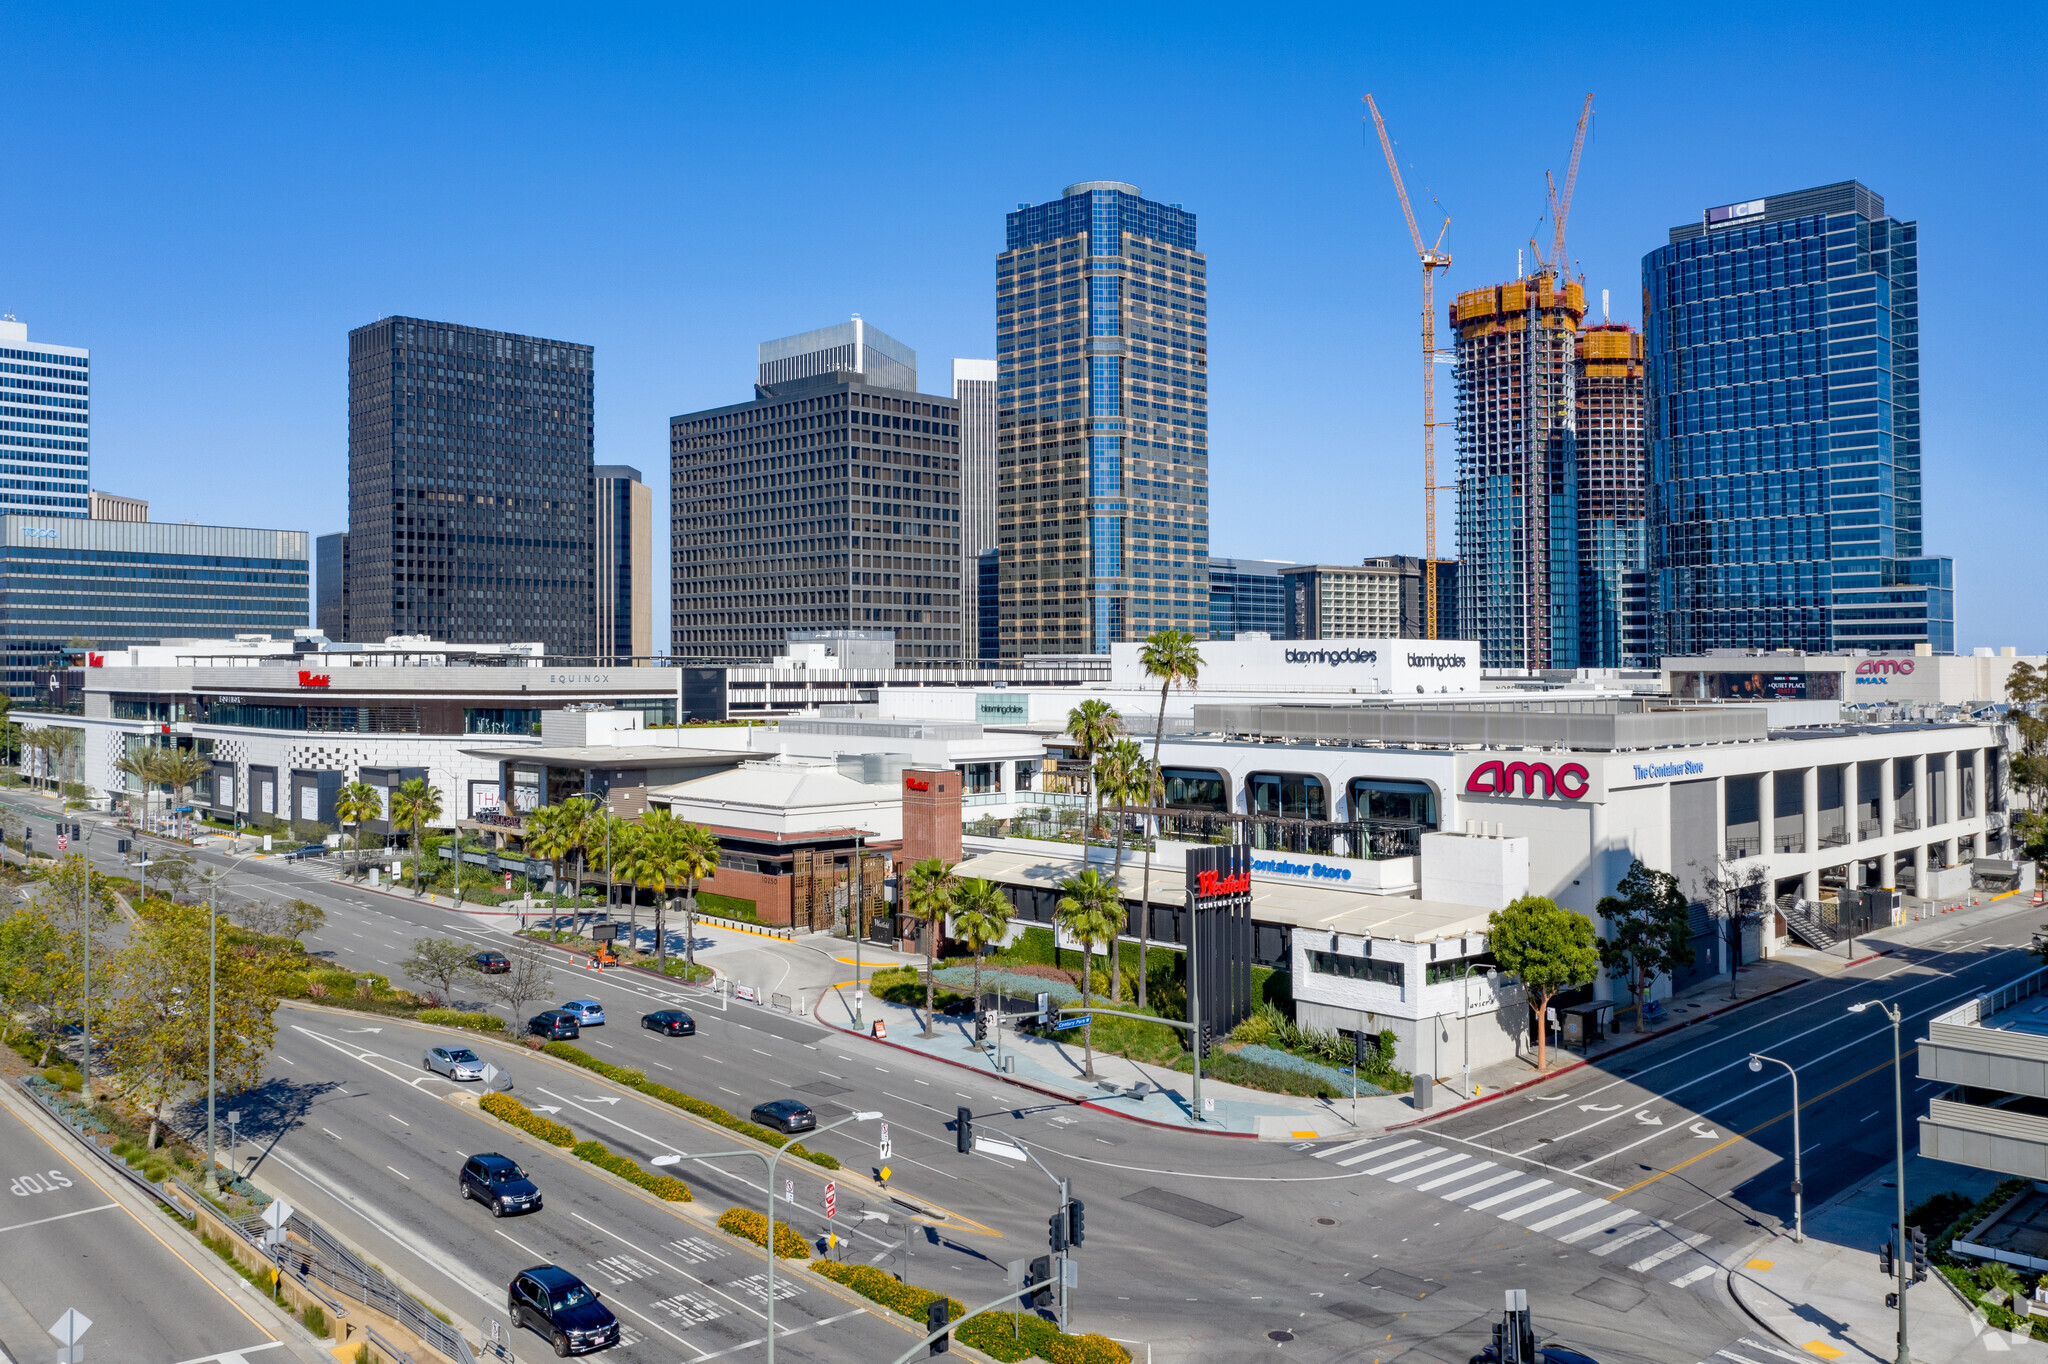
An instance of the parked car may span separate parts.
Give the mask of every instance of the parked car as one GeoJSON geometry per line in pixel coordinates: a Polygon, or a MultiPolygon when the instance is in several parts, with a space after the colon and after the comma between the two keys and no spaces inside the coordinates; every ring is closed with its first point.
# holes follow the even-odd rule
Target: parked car
{"type": "Polygon", "coordinates": [[[752,1120],[758,1124],[775,1129],[787,1135],[813,1129],[817,1126],[815,1114],[809,1107],[794,1099],[782,1099],[761,1104],[752,1109],[752,1120]]]}
{"type": "Polygon", "coordinates": [[[487,1205],[495,1217],[502,1217],[510,1213],[538,1211],[542,1206],[542,1194],[516,1161],[500,1154],[488,1153],[471,1157],[464,1163],[459,1176],[459,1194],[466,1200],[474,1199],[487,1205]]]}
{"type": "Polygon", "coordinates": [[[696,1025],[692,1016],[680,1010],[661,1010],[641,1016],[642,1027],[673,1036],[695,1035],[696,1025]]]}
{"type": "Polygon", "coordinates": [[[457,1045],[431,1047],[424,1055],[423,1062],[425,1068],[455,1080],[480,1080],[484,1078],[485,1061],[469,1048],[457,1045]]]}
{"type": "Polygon", "coordinates": [[[529,1033],[551,1040],[574,1039],[580,1037],[580,1025],[576,1015],[556,1009],[545,1011],[529,1020],[527,1029],[529,1033]]]}
{"type": "Polygon", "coordinates": [[[505,955],[496,951],[487,950],[476,953],[471,960],[475,969],[484,974],[496,974],[509,972],[512,964],[505,955]]]}
{"type": "Polygon", "coordinates": [[[570,1000],[560,1006],[561,1011],[569,1013],[576,1017],[580,1025],[587,1026],[603,1025],[605,1021],[604,1009],[598,1001],[590,999],[570,1000]]]}
{"type": "Polygon", "coordinates": [[[515,1329],[525,1326],[550,1339],[557,1357],[590,1352],[618,1344],[620,1333],[618,1320],[600,1300],[600,1295],[567,1270],[544,1264],[516,1274],[508,1287],[508,1311],[515,1329]]]}

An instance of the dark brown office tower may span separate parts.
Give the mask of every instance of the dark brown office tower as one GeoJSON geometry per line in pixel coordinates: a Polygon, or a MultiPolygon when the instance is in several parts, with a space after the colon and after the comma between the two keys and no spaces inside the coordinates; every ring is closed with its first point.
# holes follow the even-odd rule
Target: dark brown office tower
{"type": "Polygon", "coordinates": [[[350,638],[361,642],[414,633],[460,643],[541,641],[551,657],[589,659],[594,653],[593,350],[590,346],[406,317],[390,317],[350,332],[350,513],[347,602],[350,638]]]}

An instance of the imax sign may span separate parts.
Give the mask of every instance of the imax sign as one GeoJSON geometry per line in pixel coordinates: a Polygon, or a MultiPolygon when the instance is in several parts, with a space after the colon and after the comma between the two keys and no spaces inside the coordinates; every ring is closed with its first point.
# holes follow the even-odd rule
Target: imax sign
{"type": "Polygon", "coordinates": [[[1915,665],[1911,659],[1866,659],[1857,664],[1854,681],[1856,685],[1889,685],[1889,679],[1893,676],[1905,677],[1913,674],[1915,665]]]}

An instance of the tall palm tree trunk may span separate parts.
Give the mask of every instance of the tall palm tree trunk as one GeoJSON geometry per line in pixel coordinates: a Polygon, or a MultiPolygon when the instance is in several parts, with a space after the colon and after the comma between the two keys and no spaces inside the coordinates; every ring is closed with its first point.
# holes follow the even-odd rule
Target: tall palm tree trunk
{"type": "Polygon", "coordinates": [[[1083,997],[1083,1007],[1088,1021],[1083,1024],[1084,1048],[1085,1060],[1083,1078],[1094,1080],[1092,1044],[1092,1013],[1087,1012],[1092,1004],[1090,989],[1092,981],[1092,943],[1084,939],[1081,944],[1082,952],[1081,984],[1083,997]]]}
{"type": "Polygon", "coordinates": [[[667,887],[663,886],[657,893],[655,904],[655,941],[658,970],[665,975],[667,954],[666,933],[666,913],[669,902],[666,893],[667,887]]]}
{"type": "MultiPolygon", "coordinates": [[[[1155,819],[1153,835],[1144,851],[1144,866],[1139,914],[1139,950],[1137,1001],[1140,1012],[1147,1007],[1148,986],[1147,981],[1150,901],[1149,890],[1153,844],[1163,831],[1163,822],[1155,819]]],[[[1147,776],[1147,805],[1152,804],[1156,782],[1157,799],[1164,800],[1163,781],[1159,766],[1161,744],[1169,683],[1162,685],[1161,702],[1155,730],[1151,772],[1147,776]]]]}
{"type": "Polygon", "coordinates": [[[694,978],[694,920],[697,908],[697,879],[693,877],[688,882],[686,898],[686,939],[685,948],[686,970],[686,980],[694,978]]]}

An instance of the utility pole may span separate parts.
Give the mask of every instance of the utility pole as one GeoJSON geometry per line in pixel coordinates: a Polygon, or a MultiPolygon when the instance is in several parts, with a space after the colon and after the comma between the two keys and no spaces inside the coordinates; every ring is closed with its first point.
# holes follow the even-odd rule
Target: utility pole
{"type": "MultiPolygon", "coordinates": [[[[1889,1019],[1892,1028],[1895,1107],[1895,1178],[1897,1201],[1897,1222],[1899,1239],[1893,1265],[1897,1280],[1896,1301],[1898,1314],[1896,1364],[1911,1364],[1908,1337],[1907,1295],[1912,1257],[1908,1242],[1909,1235],[1906,1224],[1906,1193],[1904,1173],[1903,1100],[1900,1032],[1903,1015],[1897,1005],[1875,1002],[1875,1007],[1889,1019]]],[[[1848,1006],[1848,1012],[1860,1013],[1873,1006],[1873,1002],[1865,1001],[1848,1006]]]]}

